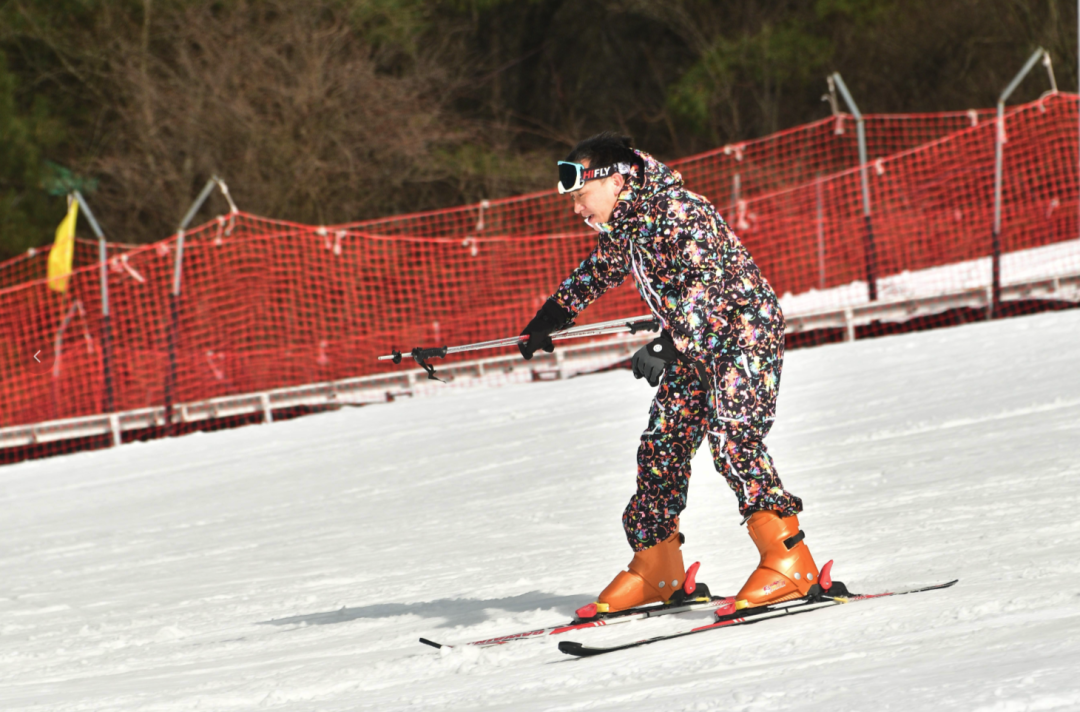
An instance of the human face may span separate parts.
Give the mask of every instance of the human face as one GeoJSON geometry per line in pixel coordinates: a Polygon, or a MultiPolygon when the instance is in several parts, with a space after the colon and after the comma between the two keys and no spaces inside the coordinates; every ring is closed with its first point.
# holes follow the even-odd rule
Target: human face
{"type": "MultiPolygon", "coordinates": [[[[592,227],[609,221],[625,182],[622,174],[616,173],[606,178],[586,182],[582,188],[571,193],[575,213],[586,221],[592,227]]],[[[580,161],[586,168],[590,167],[588,158],[580,161]]]]}

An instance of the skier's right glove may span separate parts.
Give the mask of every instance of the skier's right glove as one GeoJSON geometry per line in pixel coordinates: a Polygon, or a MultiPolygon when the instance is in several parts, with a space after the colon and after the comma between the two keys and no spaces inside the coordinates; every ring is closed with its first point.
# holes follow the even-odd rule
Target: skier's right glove
{"type": "Polygon", "coordinates": [[[535,352],[542,349],[546,352],[550,353],[554,351],[554,345],[551,339],[550,334],[563,328],[569,324],[573,316],[569,311],[552,299],[548,299],[525,328],[521,335],[528,335],[529,339],[525,341],[519,341],[517,345],[523,357],[527,360],[531,360],[535,352]]]}
{"type": "Polygon", "coordinates": [[[661,336],[648,343],[636,352],[632,358],[632,370],[635,378],[639,379],[644,377],[652,387],[657,387],[661,376],[668,364],[675,360],[680,355],[670,336],[665,331],[661,336]]]}

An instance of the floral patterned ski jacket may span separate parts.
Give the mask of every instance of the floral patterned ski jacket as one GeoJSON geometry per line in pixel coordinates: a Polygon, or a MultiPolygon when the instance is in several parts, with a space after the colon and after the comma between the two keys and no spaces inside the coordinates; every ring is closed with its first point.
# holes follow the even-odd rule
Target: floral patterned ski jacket
{"type": "Polygon", "coordinates": [[[686,189],[680,174],[639,150],[640,161],[618,199],[609,223],[601,224],[597,246],[551,297],[575,316],[608,290],[621,284],[632,273],[640,295],[670,335],[681,353],[700,363],[738,359],[740,353],[757,351],[756,346],[777,343],[770,335],[783,334],[783,317],[776,295],[740,241],[707,199],[686,189]]]}

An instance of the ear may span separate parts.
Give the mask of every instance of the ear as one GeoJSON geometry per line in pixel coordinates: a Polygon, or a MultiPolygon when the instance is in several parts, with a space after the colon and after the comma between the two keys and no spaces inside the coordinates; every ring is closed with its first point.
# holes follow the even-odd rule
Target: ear
{"type": "Polygon", "coordinates": [[[626,183],[626,179],[624,175],[620,173],[615,173],[611,178],[613,187],[614,187],[616,196],[621,193],[626,183]]]}

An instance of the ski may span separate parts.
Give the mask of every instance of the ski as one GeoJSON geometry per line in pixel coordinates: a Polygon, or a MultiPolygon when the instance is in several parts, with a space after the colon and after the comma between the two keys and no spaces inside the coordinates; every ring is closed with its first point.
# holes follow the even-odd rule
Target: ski
{"type": "MultiPolygon", "coordinates": [[[[609,614],[601,614],[588,618],[578,618],[562,624],[474,641],[458,645],[484,647],[499,645],[520,640],[532,639],[550,635],[556,635],[576,630],[605,626],[649,618],[697,611],[714,610],[734,602],[733,598],[725,598],[708,595],[707,588],[700,584],[704,600],[694,600],[684,603],[672,603],[656,606],[633,608],[609,614]]],[[[421,637],[418,642],[437,648],[452,648],[457,646],[440,643],[421,637]]]]}
{"type": "Polygon", "coordinates": [[[677,633],[663,635],[608,647],[593,647],[570,641],[561,641],[557,647],[565,654],[580,657],[594,656],[680,638],[721,628],[754,623],[767,619],[808,612],[846,603],[944,589],[957,584],[957,580],[928,586],[871,594],[849,594],[838,581],[832,585],[838,590],[830,589],[833,593],[824,593],[779,604],[746,609],[718,615],[718,620],[712,624],[677,633]]]}

